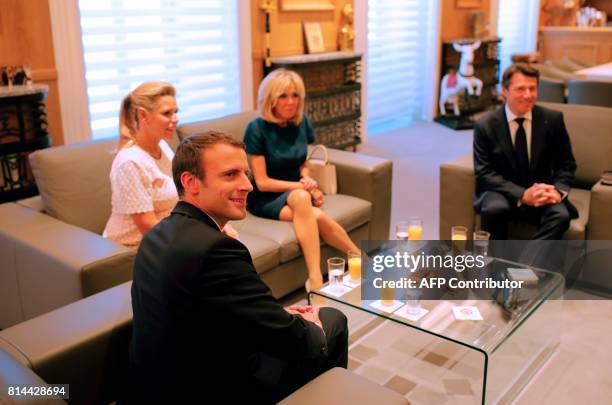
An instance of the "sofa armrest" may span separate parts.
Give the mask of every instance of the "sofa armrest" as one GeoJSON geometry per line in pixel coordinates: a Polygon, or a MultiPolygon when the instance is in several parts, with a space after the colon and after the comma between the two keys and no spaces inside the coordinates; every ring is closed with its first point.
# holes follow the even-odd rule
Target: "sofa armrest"
{"type": "MultiPolygon", "coordinates": [[[[10,285],[3,285],[0,289],[10,291],[18,295],[21,307],[20,321],[34,317],[82,298],[132,279],[134,252],[125,247],[84,229],[73,226],[41,213],[14,203],[0,204],[0,259],[2,270],[0,277],[5,281],[10,281],[10,285]]],[[[17,322],[7,323],[10,317],[4,314],[4,306],[0,305],[0,329],[17,322]]],[[[4,299],[0,293],[0,304],[4,299]]]]}
{"type": "Polygon", "coordinates": [[[592,187],[591,192],[589,215],[587,226],[587,239],[594,240],[612,240],[612,186],[603,185],[600,180],[592,187]]]}
{"type": "Polygon", "coordinates": [[[70,384],[70,403],[107,403],[117,400],[127,380],[127,375],[132,319],[131,296],[131,281],[115,287],[11,327],[0,332],[0,348],[28,367],[49,384],[70,384]]]}
{"type": "Polygon", "coordinates": [[[350,152],[329,148],[328,152],[330,161],[336,165],[338,184],[338,193],[359,197],[372,203],[372,216],[370,224],[370,240],[388,240],[389,235],[391,207],[392,171],[392,161],[390,160],[359,153],[350,152]]]}
{"type": "Polygon", "coordinates": [[[329,370],[315,378],[280,402],[279,405],[317,404],[325,405],[338,404],[350,404],[354,405],[380,403],[381,404],[410,404],[409,401],[398,393],[343,368],[336,367],[329,370]]]}
{"type": "Polygon", "coordinates": [[[38,196],[35,196],[20,200],[16,201],[17,204],[33,209],[35,211],[43,213],[45,212],[44,204],[40,195],[36,195],[38,196]]]}
{"type": "Polygon", "coordinates": [[[454,160],[444,163],[440,167],[440,205],[439,240],[450,240],[452,226],[460,225],[468,227],[468,234],[472,235],[474,224],[474,214],[473,201],[475,189],[475,182],[472,153],[468,153],[454,160]]]}
{"type": "Polygon", "coordinates": [[[8,395],[8,387],[18,385],[35,386],[39,387],[48,386],[42,379],[6,350],[6,344],[0,339],[0,403],[4,405],[18,404],[21,405],[64,405],[67,403],[63,400],[41,399],[33,397],[30,398],[22,396],[8,395]]]}

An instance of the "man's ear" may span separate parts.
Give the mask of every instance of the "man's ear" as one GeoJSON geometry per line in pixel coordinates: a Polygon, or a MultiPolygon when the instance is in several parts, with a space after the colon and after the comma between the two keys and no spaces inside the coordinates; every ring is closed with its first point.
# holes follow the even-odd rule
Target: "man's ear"
{"type": "Polygon", "coordinates": [[[508,88],[502,86],[502,95],[505,100],[507,100],[508,88]]]}
{"type": "Polygon", "coordinates": [[[198,194],[199,190],[199,186],[197,177],[193,174],[185,171],[181,173],[180,178],[181,183],[184,189],[186,194],[198,194]]]}

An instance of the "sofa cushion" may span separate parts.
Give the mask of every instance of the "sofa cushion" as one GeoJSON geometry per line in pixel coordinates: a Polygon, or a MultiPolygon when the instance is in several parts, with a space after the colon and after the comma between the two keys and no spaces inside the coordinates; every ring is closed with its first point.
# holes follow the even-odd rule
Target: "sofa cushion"
{"type": "MultiPolygon", "coordinates": [[[[293,225],[289,222],[267,219],[248,214],[244,220],[232,222],[232,224],[240,233],[244,232],[264,238],[275,242],[280,248],[280,263],[285,263],[297,257],[301,254],[300,248],[294,230],[293,225]]],[[[372,206],[370,202],[355,197],[340,194],[325,196],[323,210],[341,225],[348,232],[368,222],[371,217],[371,210],[372,206]]],[[[361,241],[354,241],[358,244],[361,241]]]]}
{"type": "MultiPolygon", "coordinates": [[[[254,235],[245,231],[240,231],[239,237],[240,241],[246,246],[250,253],[257,273],[262,273],[276,266],[280,263],[280,252],[279,245],[275,242],[257,235],[254,235]]],[[[236,223],[232,222],[232,226],[236,223]]]]}
{"type": "Polygon", "coordinates": [[[96,233],[101,234],[111,212],[111,196],[109,175],[117,144],[116,138],[97,141],[91,141],[36,151],[29,156],[31,166],[46,212],[50,215],[60,220],[96,233]]]}

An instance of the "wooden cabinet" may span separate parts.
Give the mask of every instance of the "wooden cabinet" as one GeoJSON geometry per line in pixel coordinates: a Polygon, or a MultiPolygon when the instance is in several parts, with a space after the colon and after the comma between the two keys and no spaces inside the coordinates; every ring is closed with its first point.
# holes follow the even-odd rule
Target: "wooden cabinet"
{"type": "Polygon", "coordinates": [[[349,147],[354,147],[361,142],[361,55],[353,52],[331,52],[317,54],[301,55],[279,58],[273,58],[271,69],[284,68],[294,70],[303,78],[306,92],[305,107],[305,112],[311,121],[315,130],[316,142],[330,147],[342,149],[349,147]]]}
{"type": "Polygon", "coordinates": [[[50,139],[47,129],[47,114],[44,102],[48,89],[46,85],[0,87],[0,203],[24,198],[39,194],[28,162],[28,155],[35,150],[50,147],[50,139]]]}
{"type": "Polygon", "coordinates": [[[543,60],[552,60],[561,58],[565,56],[574,58],[592,64],[601,64],[612,62],[612,28],[608,27],[587,28],[575,27],[545,27],[540,29],[539,48],[543,60]]]}

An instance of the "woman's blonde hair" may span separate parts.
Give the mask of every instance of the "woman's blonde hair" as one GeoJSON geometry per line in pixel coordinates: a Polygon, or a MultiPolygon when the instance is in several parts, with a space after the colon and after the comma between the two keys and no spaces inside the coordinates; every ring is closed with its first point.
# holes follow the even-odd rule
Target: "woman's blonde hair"
{"type": "Polygon", "coordinates": [[[156,107],[159,97],[164,96],[170,96],[175,97],[176,93],[175,89],[171,84],[164,82],[146,82],[140,85],[127,95],[124,98],[121,104],[119,120],[120,122],[120,135],[118,149],[135,144],[135,135],[139,128],[138,115],[138,109],[141,108],[150,111],[156,107]]]}
{"type": "Polygon", "coordinates": [[[297,126],[301,123],[304,111],[304,104],[305,88],[302,78],[296,72],[281,68],[273,71],[267,75],[259,86],[258,97],[258,103],[261,117],[266,121],[278,124],[283,121],[273,114],[274,109],[280,96],[287,92],[291,86],[295,86],[296,91],[300,97],[299,105],[295,116],[288,121],[297,126]]]}

